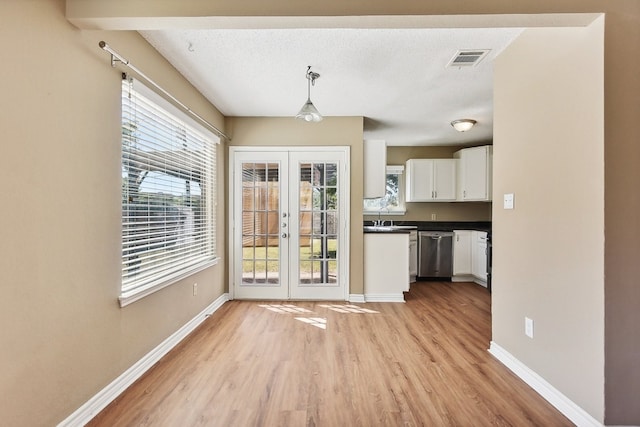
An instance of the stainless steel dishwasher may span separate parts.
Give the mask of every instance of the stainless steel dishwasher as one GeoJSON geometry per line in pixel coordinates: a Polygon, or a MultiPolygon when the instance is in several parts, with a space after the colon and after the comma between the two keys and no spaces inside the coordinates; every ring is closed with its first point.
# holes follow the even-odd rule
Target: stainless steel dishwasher
{"type": "Polygon", "coordinates": [[[418,234],[419,257],[418,268],[418,276],[425,278],[451,278],[453,271],[453,232],[421,231],[418,234]]]}

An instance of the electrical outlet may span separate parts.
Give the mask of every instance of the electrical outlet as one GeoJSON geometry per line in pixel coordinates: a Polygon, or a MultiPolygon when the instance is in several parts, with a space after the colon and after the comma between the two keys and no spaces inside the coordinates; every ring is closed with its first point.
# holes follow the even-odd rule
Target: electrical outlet
{"type": "Polygon", "coordinates": [[[527,317],[525,317],[525,333],[529,338],[533,338],[534,334],[534,324],[533,320],[527,317]]]}
{"type": "Polygon", "coordinates": [[[195,283],[193,285],[193,296],[196,296],[197,295],[198,285],[199,284],[195,283]]]}

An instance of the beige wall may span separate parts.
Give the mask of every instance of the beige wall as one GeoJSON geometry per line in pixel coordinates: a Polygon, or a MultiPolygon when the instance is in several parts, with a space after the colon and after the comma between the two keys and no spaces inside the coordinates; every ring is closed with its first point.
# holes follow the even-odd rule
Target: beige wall
{"type": "Polygon", "coordinates": [[[603,41],[604,17],[587,28],[569,29],[528,29],[498,57],[494,65],[494,198],[501,198],[504,193],[515,193],[515,210],[504,210],[499,202],[493,206],[493,341],[505,349],[598,420],[604,419],[604,126],[603,109],[603,41]],[[524,335],[524,316],[534,319],[534,340],[524,335]]]}
{"type": "MultiPolygon", "coordinates": [[[[350,194],[351,198],[350,213],[350,223],[360,225],[362,221],[363,175],[363,117],[327,117],[320,123],[308,123],[288,117],[285,118],[227,118],[227,126],[232,138],[230,145],[239,146],[346,146],[350,147],[350,171],[351,181],[350,194]]],[[[351,227],[350,236],[350,294],[360,294],[364,293],[363,276],[363,238],[362,227],[351,227]]]]}
{"type": "MultiPolygon", "coordinates": [[[[118,138],[117,71],[109,68],[105,54],[94,47],[101,36],[217,124],[222,119],[139,38],[128,33],[105,35],[73,29],[64,19],[64,0],[8,0],[0,2],[0,43],[4,54],[1,126],[5,135],[0,162],[4,208],[0,217],[0,267],[2,271],[0,316],[3,326],[0,359],[0,392],[13,398],[0,402],[3,421],[11,425],[50,425],[61,420],[162,339],[169,335],[222,292],[221,268],[215,267],[197,278],[209,284],[196,299],[189,295],[190,281],[175,286],[122,310],[117,307],[119,245],[113,231],[119,226],[118,156],[112,139],[118,138]],[[73,182],[72,191],[59,190],[73,182]]],[[[640,209],[640,194],[636,188],[640,178],[640,128],[628,125],[640,118],[640,81],[637,77],[640,57],[632,54],[640,42],[640,3],[636,0],[543,0],[522,2],[434,0],[430,2],[366,0],[307,3],[273,0],[265,12],[264,2],[238,2],[233,0],[164,2],[152,0],[67,0],[70,13],[89,18],[77,24],[128,29],[141,28],[138,20],[103,19],[99,16],[147,16],[146,25],[153,25],[156,16],[235,14],[289,16],[494,14],[605,12],[605,176],[604,209],[605,241],[604,322],[598,312],[587,320],[596,331],[605,326],[605,345],[599,350],[580,333],[575,344],[587,346],[589,369],[599,371],[598,353],[604,349],[606,424],[640,424],[640,405],[636,404],[640,383],[640,334],[636,333],[640,318],[640,288],[634,279],[640,276],[640,232],[637,219],[640,209]]],[[[595,417],[601,417],[602,381],[588,374],[595,387],[579,392],[566,385],[566,374],[546,371],[547,353],[566,349],[565,334],[579,317],[554,318],[558,323],[546,353],[535,350],[525,360],[586,407],[595,417]]],[[[585,288],[571,287],[575,294],[570,305],[590,310],[601,300],[603,289],[588,278],[585,288]]],[[[529,290],[515,285],[510,293],[507,283],[502,284],[504,298],[494,301],[494,309],[507,309],[529,298],[529,290]]],[[[590,206],[572,220],[592,224],[601,214],[590,206]]],[[[575,270],[582,278],[581,265],[562,266],[565,254],[553,259],[554,271],[575,270]]],[[[591,259],[593,248],[563,243],[563,247],[591,259]]],[[[522,343],[516,336],[500,343],[520,354],[522,343]]],[[[512,240],[515,252],[524,253],[530,242],[512,240]]],[[[557,368],[574,372],[573,363],[561,358],[557,368]]],[[[575,182],[572,191],[591,193],[592,188],[575,182]]],[[[547,68],[552,73],[566,65],[562,59],[547,68]]],[[[565,223],[553,221],[554,231],[565,223]]],[[[572,380],[582,383],[582,372],[572,380]]],[[[515,206],[520,210],[518,189],[515,206]]],[[[559,117],[575,107],[572,103],[559,117]]],[[[587,163],[594,160],[586,153],[587,163]]]]}
{"type": "MultiPolygon", "coordinates": [[[[415,202],[406,204],[406,213],[402,216],[381,214],[381,218],[397,221],[431,221],[432,214],[436,215],[436,221],[491,221],[491,203],[485,202],[470,202],[458,203],[441,202],[435,203],[415,202]]],[[[462,148],[451,146],[419,147],[411,147],[389,146],[387,150],[387,165],[405,165],[407,159],[422,158],[452,158],[454,152],[462,148]]],[[[365,220],[376,220],[378,216],[366,215],[365,220]]]]}
{"type": "MultiPolygon", "coordinates": [[[[209,104],[135,32],[99,33],[76,30],[64,17],[65,1],[16,1],[0,1],[0,49],[5,57],[0,84],[2,95],[0,121],[3,137],[0,150],[0,177],[3,207],[0,211],[0,396],[0,424],[10,426],[51,426],[57,424],[222,294],[223,288],[224,259],[218,265],[121,309],[118,303],[121,264],[120,225],[121,176],[120,167],[120,70],[111,68],[109,55],[97,47],[102,38],[202,115],[222,127],[222,116],[209,104]],[[199,296],[192,296],[191,283],[199,282],[199,296]]],[[[225,247],[224,228],[220,227],[219,252],[225,247]]],[[[225,183],[224,171],[220,167],[219,183],[225,183]]],[[[224,221],[225,213],[221,202],[219,216],[224,221]]]]}
{"type": "Polygon", "coordinates": [[[640,181],[640,127],[624,125],[628,123],[637,123],[640,113],[640,56],[629,62],[628,52],[640,46],[640,1],[628,0],[616,3],[606,17],[605,34],[605,276],[605,392],[606,422],[610,425],[640,425],[640,407],[638,403],[640,394],[640,334],[637,329],[640,324],[640,287],[638,283],[640,272],[640,194],[636,187],[640,181]]]}

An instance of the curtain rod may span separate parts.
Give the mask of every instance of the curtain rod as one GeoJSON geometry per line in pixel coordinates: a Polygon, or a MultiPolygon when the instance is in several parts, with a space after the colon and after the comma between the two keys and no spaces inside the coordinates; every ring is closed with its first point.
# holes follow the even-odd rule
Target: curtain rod
{"type": "Polygon", "coordinates": [[[104,41],[100,41],[98,46],[102,49],[111,54],[111,63],[112,67],[116,67],[116,62],[118,61],[132,70],[149,83],[198,120],[212,130],[219,136],[231,142],[231,138],[212,124],[191,109],[156,83],[150,78],[115,51],[104,41]]]}

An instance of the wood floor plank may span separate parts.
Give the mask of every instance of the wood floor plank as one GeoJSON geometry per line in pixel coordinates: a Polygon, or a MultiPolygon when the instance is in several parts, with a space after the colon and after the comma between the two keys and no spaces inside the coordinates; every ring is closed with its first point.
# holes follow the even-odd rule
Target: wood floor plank
{"type": "Polygon", "coordinates": [[[571,426],[570,422],[487,352],[491,336],[490,297],[486,289],[471,283],[418,282],[406,296],[406,303],[341,304],[317,302],[295,302],[289,303],[229,301],[88,424],[91,426],[478,426],[571,426]],[[355,306],[374,312],[358,312],[355,306]]]}

